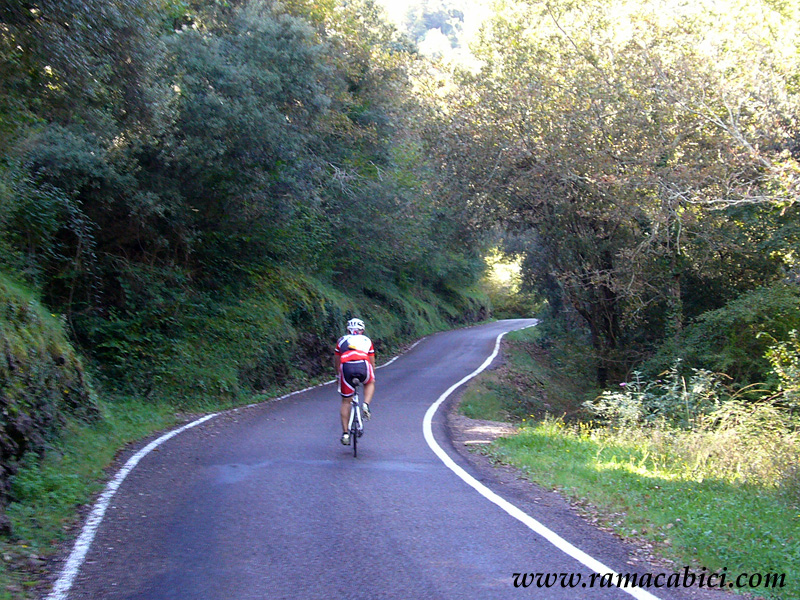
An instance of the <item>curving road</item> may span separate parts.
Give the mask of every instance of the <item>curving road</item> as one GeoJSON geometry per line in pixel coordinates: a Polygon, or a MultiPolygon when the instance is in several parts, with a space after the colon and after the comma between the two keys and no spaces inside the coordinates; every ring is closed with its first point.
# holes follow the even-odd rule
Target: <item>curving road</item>
{"type": "MultiPolygon", "coordinates": [[[[632,598],[620,588],[515,588],[512,575],[517,572],[575,573],[587,582],[592,571],[468,485],[435,454],[424,438],[422,423],[426,411],[451,386],[477,369],[491,354],[499,333],[529,325],[532,321],[505,321],[430,336],[379,372],[373,413],[355,460],[350,449],[339,444],[338,397],[330,384],[275,402],[221,414],[171,438],[143,458],[114,494],[74,582],[60,597],[74,599],[121,600],[412,599],[632,598]]],[[[436,441],[459,467],[610,569],[631,572],[628,551],[609,536],[590,527],[563,507],[534,499],[471,466],[448,444],[444,406],[433,417],[431,430],[436,441]]],[[[682,590],[671,590],[657,598],[694,598],[682,590]]]]}

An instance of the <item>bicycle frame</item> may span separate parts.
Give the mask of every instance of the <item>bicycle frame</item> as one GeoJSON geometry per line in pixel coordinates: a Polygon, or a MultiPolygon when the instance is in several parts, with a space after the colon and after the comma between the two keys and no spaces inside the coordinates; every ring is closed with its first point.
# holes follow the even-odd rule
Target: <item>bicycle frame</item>
{"type": "Polygon", "coordinates": [[[351,443],[353,447],[353,453],[355,458],[357,455],[357,440],[363,433],[363,424],[357,387],[351,399],[351,408],[348,427],[348,431],[350,432],[351,443]]]}

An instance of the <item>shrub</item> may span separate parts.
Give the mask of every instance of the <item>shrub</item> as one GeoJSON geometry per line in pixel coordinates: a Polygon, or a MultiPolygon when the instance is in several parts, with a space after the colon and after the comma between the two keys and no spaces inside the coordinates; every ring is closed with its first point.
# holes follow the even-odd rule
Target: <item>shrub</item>
{"type": "MultiPolygon", "coordinates": [[[[596,399],[584,404],[588,411],[614,426],[607,433],[613,437],[642,439],[652,461],[669,463],[672,468],[682,468],[694,478],[718,478],[729,482],[751,484],[780,489],[796,502],[800,488],[800,477],[797,466],[800,462],[800,417],[793,412],[794,405],[786,402],[784,398],[797,398],[791,394],[763,395],[767,390],[749,389],[762,395],[758,400],[747,400],[743,389],[736,392],[722,381],[724,376],[695,368],[687,379],[681,375],[677,365],[666,373],[664,379],[653,381],[642,380],[640,373],[635,373],[633,381],[622,384],[620,391],[605,391],[596,399]]],[[[784,392],[797,393],[797,336],[793,333],[789,342],[778,344],[768,352],[785,386],[784,392]]]]}
{"type": "Polygon", "coordinates": [[[660,419],[686,426],[693,424],[698,417],[720,406],[732,393],[722,382],[722,376],[703,369],[693,369],[688,381],[680,372],[678,363],[661,375],[665,378],[652,381],[643,380],[641,372],[634,372],[633,381],[620,384],[620,390],[604,391],[598,398],[584,403],[584,407],[591,413],[619,426],[625,426],[643,422],[652,422],[660,419]]]}

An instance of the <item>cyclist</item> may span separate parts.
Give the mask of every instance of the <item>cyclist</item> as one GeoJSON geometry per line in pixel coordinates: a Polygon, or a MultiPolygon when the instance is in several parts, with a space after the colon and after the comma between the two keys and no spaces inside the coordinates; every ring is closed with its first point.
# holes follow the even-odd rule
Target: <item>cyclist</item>
{"type": "Polygon", "coordinates": [[[341,396],[341,421],[343,432],[340,442],[345,445],[350,445],[350,435],[348,429],[350,414],[350,400],[355,393],[354,384],[354,379],[359,379],[364,387],[364,394],[362,412],[365,419],[369,419],[371,415],[370,406],[375,387],[374,356],[374,349],[372,341],[364,334],[365,326],[363,320],[356,318],[352,318],[346,323],[347,334],[338,340],[335,350],[335,365],[338,377],[338,390],[341,396]]]}

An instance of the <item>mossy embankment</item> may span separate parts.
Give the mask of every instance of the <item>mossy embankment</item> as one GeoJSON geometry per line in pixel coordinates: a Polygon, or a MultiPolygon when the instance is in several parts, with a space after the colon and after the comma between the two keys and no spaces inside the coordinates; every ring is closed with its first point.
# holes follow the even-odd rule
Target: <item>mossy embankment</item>
{"type": "MultiPolygon", "coordinates": [[[[8,501],[11,482],[25,456],[30,453],[40,453],[57,437],[69,417],[93,422],[101,416],[82,360],[68,339],[63,322],[47,311],[29,291],[0,274],[0,347],[2,351],[0,366],[0,505],[4,509],[8,501]]],[[[10,523],[4,510],[0,510],[0,529],[5,533],[10,533],[10,523]]]]}
{"type": "Polygon", "coordinates": [[[462,290],[442,289],[438,293],[424,287],[402,287],[382,283],[373,287],[367,284],[344,288],[292,269],[276,268],[255,277],[235,293],[212,294],[187,287],[177,292],[142,290],[136,294],[142,299],[128,311],[80,322],[87,346],[104,387],[128,395],[140,395],[153,402],[168,403],[182,410],[215,409],[250,401],[254,393],[273,397],[288,388],[332,375],[332,345],[344,331],[344,323],[354,315],[365,320],[379,357],[398,351],[405,343],[438,330],[484,319],[488,314],[488,302],[479,288],[462,290]]]}

